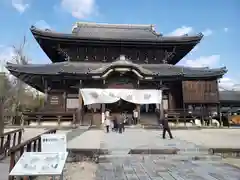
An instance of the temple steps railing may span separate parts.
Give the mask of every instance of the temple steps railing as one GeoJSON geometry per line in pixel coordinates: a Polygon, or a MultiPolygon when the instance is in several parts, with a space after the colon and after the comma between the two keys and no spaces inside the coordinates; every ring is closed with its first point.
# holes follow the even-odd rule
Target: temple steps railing
{"type": "Polygon", "coordinates": [[[66,122],[67,123],[74,124],[76,121],[76,111],[71,111],[69,112],[25,112],[23,113],[22,122],[23,125],[30,125],[30,123],[34,123],[37,125],[41,125],[41,123],[51,122],[55,122],[57,124],[55,125],[60,125],[66,122]]]}
{"type": "MultiPolygon", "coordinates": [[[[21,143],[16,146],[15,146],[9,150],[8,155],[10,155],[10,159],[9,172],[12,170],[18,160],[24,152],[40,152],[41,150],[41,135],[46,134],[55,134],[57,130],[58,129],[51,129],[47,131],[46,131],[43,133],[21,143]]],[[[16,178],[13,176],[9,176],[8,180],[13,180],[16,178]]]]}
{"type": "Polygon", "coordinates": [[[20,144],[22,140],[22,135],[24,130],[22,128],[18,128],[20,129],[17,129],[3,133],[4,134],[0,135],[0,160],[4,159],[7,156],[8,152],[16,146],[20,144]]]}

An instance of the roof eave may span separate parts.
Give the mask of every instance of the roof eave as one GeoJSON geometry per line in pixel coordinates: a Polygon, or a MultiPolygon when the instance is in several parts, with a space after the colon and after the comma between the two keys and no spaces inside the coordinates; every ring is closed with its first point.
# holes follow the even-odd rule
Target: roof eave
{"type": "Polygon", "coordinates": [[[31,27],[30,30],[36,39],[40,37],[46,39],[50,39],[62,41],[76,41],[81,42],[79,41],[86,42],[93,42],[98,43],[96,42],[113,43],[119,43],[117,42],[125,43],[152,44],[158,44],[162,43],[169,44],[182,44],[193,43],[197,43],[202,39],[203,35],[201,34],[195,36],[177,37],[179,36],[169,38],[165,36],[158,37],[160,38],[158,39],[116,39],[100,38],[102,39],[96,38],[82,37],[74,35],[74,34],[54,33],[55,32],[41,30],[34,27],[31,27]]]}

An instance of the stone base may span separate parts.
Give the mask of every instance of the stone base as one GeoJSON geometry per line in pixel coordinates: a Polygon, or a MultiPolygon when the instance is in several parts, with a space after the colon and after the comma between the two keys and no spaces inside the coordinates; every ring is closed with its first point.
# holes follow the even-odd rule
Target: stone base
{"type": "Polygon", "coordinates": [[[179,149],[175,148],[170,148],[172,149],[131,149],[128,154],[176,154],[178,153],[179,149]]]}

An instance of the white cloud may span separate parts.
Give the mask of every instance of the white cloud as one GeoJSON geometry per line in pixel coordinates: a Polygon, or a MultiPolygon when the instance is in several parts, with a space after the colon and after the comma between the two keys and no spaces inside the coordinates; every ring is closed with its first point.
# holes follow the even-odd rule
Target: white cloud
{"type": "Polygon", "coordinates": [[[30,5],[24,2],[24,0],[12,0],[12,6],[20,13],[24,13],[27,8],[29,8],[30,5]]]}
{"type": "Polygon", "coordinates": [[[210,29],[206,29],[206,30],[202,32],[204,36],[208,36],[212,35],[213,31],[210,29]]]}
{"type": "Polygon", "coordinates": [[[228,77],[222,77],[224,78],[220,79],[219,85],[219,89],[224,91],[225,90],[231,90],[240,91],[240,84],[236,81],[228,77]]]}
{"type": "Polygon", "coordinates": [[[40,20],[36,22],[34,26],[41,29],[51,29],[51,26],[44,20],[40,20]]]}
{"type": "Polygon", "coordinates": [[[182,36],[186,34],[192,33],[193,32],[193,28],[191,27],[183,26],[180,28],[178,28],[169,34],[171,36],[182,36]]]}
{"type": "Polygon", "coordinates": [[[224,32],[228,32],[229,30],[229,28],[224,28],[224,30],[223,28],[224,32]]]}
{"type": "Polygon", "coordinates": [[[217,66],[220,60],[220,55],[212,55],[210,56],[202,56],[196,59],[192,60],[190,59],[184,60],[184,64],[185,66],[196,67],[213,67],[217,66]]]}
{"type": "Polygon", "coordinates": [[[95,0],[61,0],[61,7],[66,11],[69,13],[71,13],[73,17],[80,19],[84,19],[96,13],[96,5],[95,0]]]}

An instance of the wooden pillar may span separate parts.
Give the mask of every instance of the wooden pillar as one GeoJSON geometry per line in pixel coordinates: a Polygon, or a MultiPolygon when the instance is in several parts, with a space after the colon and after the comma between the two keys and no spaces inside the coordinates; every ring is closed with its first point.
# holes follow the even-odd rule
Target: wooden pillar
{"type": "MultiPolygon", "coordinates": [[[[186,126],[186,105],[183,100],[183,106],[184,120],[184,126],[186,126]]],[[[187,112],[188,112],[188,111],[187,110],[187,112]]]]}
{"type": "MultiPolygon", "coordinates": [[[[106,107],[106,105],[105,104],[101,104],[101,112],[104,113],[105,113],[106,107]]],[[[106,81],[104,79],[103,81],[103,89],[105,86],[106,81]]]]}
{"type": "Polygon", "coordinates": [[[169,90],[169,103],[168,101],[169,105],[169,109],[172,111],[175,111],[176,109],[175,97],[173,87],[171,86],[169,90]]]}
{"type": "MultiPolygon", "coordinates": [[[[160,111],[160,119],[163,119],[165,115],[164,113],[163,100],[163,89],[161,93],[162,93],[161,97],[162,95],[161,100],[161,104],[159,105],[160,111]]],[[[160,81],[159,84],[159,90],[162,84],[162,81],[160,81]]]]}
{"type": "Polygon", "coordinates": [[[77,112],[78,116],[78,122],[81,126],[83,123],[84,115],[83,112],[84,114],[83,109],[83,105],[84,107],[83,103],[83,99],[81,93],[81,91],[80,91],[82,87],[82,80],[80,80],[79,85],[80,83],[79,90],[79,103],[78,114],[77,112]]]}
{"type": "Polygon", "coordinates": [[[67,104],[66,106],[67,102],[67,94],[65,90],[63,93],[63,97],[64,105],[63,103],[64,108],[63,106],[65,113],[67,110],[67,104]]]}
{"type": "Polygon", "coordinates": [[[202,124],[205,126],[205,122],[203,116],[203,112],[204,114],[203,109],[203,104],[200,104],[200,112],[201,118],[200,116],[202,124]]]}
{"type": "MultiPolygon", "coordinates": [[[[140,113],[140,109],[141,105],[140,104],[136,104],[136,109],[138,112],[138,122],[140,125],[141,114],[140,113]]],[[[137,89],[139,89],[140,85],[140,83],[138,79],[137,81],[137,89]]]]}
{"type": "MultiPolygon", "coordinates": [[[[63,100],[64,104],[63,102],[63,108],[66,113],[67,109],[67,96],[66,89],[63,93],[63,100]]],[[[65,88],[66,86],[66,80],[64,78],[63,82],[65,88]]]]}
{"type": "Polygon", "coordinates": [[[223,126],[222,116],[221,109],[221,104],[219,104],[221,103],[217,104],[217,113],[219,117],[220,125],[221,126],[223,126]]]}
{"type": "Polygon", "coordinates": [[[45,100],[44,103],[45,101],[44,105],[46,105],[48,100],[48,87],[47,80],[45,79],[43,79],[44,83],[44,90],[45,96],[45,100]]]}

